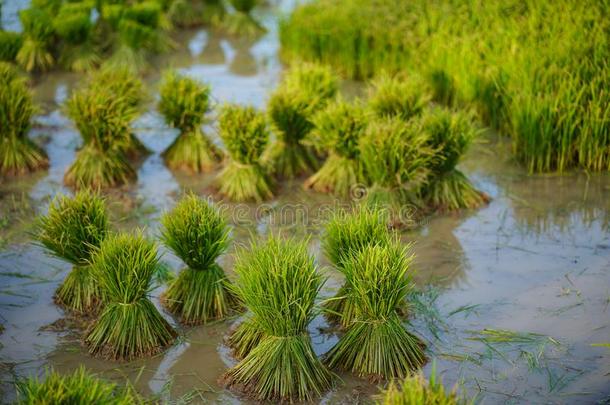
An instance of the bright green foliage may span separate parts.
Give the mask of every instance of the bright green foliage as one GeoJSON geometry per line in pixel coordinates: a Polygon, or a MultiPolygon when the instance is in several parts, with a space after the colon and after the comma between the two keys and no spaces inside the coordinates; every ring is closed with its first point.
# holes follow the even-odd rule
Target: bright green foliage
{"type": "Polygon", "coordinates": [[[53,27],[52,18],[48,12],[39,8],[31,8],[20,11],[20,17],[23,29],[23,44],[15,58],[22,68],[29,72],[34,71],[45,71],[50,69],[55,62],[50,49],[53,33],[53,27]]]}
{"type": "Polygon", "coordinates": [[[407,249],[394,243],[390,245],[378,244],[366,247],[344,262],[343,269],[352,302],[355,308],[355,318],[339,341],[326,355],[327,365],[351,371],[362,377],[385,378],[403,378],[426,362],[422,342],[415,336],[407,331],[400,318],[397,309],[404,306],[406,296],[412,287],[410,265],[412,258],[407,249]]]}
{"type": "Polygon", "coordinates": [[[87,372],[84,367],[80,367],[69,375],[62,375],[54,371],[46,371],[43,381],[35,377],[21,380],[16,383],[17,397],[16,405],[65,404],[93,404],[116,405],[129,405],[144,402],[130,387],[119,388],[116,384],[104,381],[87,372]]]}
{"type": "Polygon", "coordinates": [[[0,30],[0,61],[12,62],[16,60],[16,57],[23,43],[23,39],[20,34],[15,32],[7,31],[0,30]]]}
{"type": "Polygon", "coordinates": [[[101,294],[98,284],[91,275],[90,264],[92,254],[98,248],[109,232],[108,217],[104,200],[96,194],[84,190],[79,192],[72,198],[61,195],[57,196],[50,205],[47,215],[40,217],[34,236],[50,253],[73,264],[73,268],[56,292],[56,302],[64,307],[81,314],[89,314],[95,311],[101,299],[101,294]]]}
{"type": "Polygon", "coordinates": [[[315,299],[323,283],[322,277],[317,271],[313,258],[308,254],[306,241],[298,242],[294,240],[284,241],[271,236],[266,242],[253,244],[239,253],[235,269],[237,275],[236,290],[239,297],[253,314],[257,325],[266,334],[258,345],[240,362],[224,376],[227,386],[239,388],[258,400],[310,400],[321,395],[331,387],[333,376],[320,362],[313,350],[307,327],[313,318],[315,299]]]}
{"type": "Polygon", "coordinates": [[[235,330],[231,333],[227,339],[227,342],[232,351],[234,357],[240,360],[246,357],[261,341],[265,337],[265,332],[258,326],[254,315],[250,313],[244,321],[239,324],[235,330]]]}
{"type": "Polygon", "coordinates": [[[170,168],[186,170],[190,172],[203,172],[211,169],[217,164],[221,157],[220,150],[210,141],[201,128],[205,119],[205,115],[209,110],[210,87],[190,78],[180,75],[174,71],[169,71],[164,74],[160,90],[160,99],[158,107],[164,117],[167,124],[180,129],[180,134],[164,153],[165,161],[170,168]]]}
{"type": "Polygon", "coordinates": [[[219,192],[230,199],[236,201],[260,201],[273,197],[271,180],[261,165],[261,156],[267,144],[269,137],[264,115],[257,111],[252,107],[243,107],[235,105],[226,105],[221,108],[219,119],[219,133],[230,156],[230,160],[217,177],[219,192]]]}
{"type": "Polygon", "coordinates": [[[311,137],[320,149],[329,151],[329,156],[320,169],[306,181],[306,185],[320,192],[331,192],[341,196],[347,197],[354,186],[364,183],[364,178],[360,163],[358,143],[366,128],[368,120],[363,109],[360,105],[339,100],[329,104],[326,108],[315,115],[313,119],[313,123],[315,128],[312,132],[311,137]]]}
{"type": "Polygon", "coordinates": [[[179,315],[185,324],[196,324],[224,318],[237,307],[237,303],[230,289],[229,281],[221,267],[216,263],[216,259],[227,250],[229,241],[228,228],[225,220],[214,206],[191,194],[184,197],[172,211],[163,216],[162,221],[163,226],[162,237],[164,242],[187,266],[170,285],[164,295],[164,303],[170,311],[179,315]]]}
{"type": "Polygon", "coordinates": [[[107,237],[103,242],[99,250],[94,254],[92,267],[94,276],[101,289],[106,303],[99,317],[93,324],[87,333],[85,340],[92,354],[116,360],[127,360],[156,354],[175,341],[176,333],[148,298],[152,278],[158,266],[158,256],[155,244],[144,237],[141,233],[131,234],[121,233],[107,237]]]}
{"type": "Polygon", "coordinates": [[[369,93],[368,104],[373,113],[380,117],[396,117],[407,120],[420,114],[430,100],[426,87],[421,78],[415,75],[409,75],[405,77],[397,76],[393,77],[383,73],[380,77],[371,82],[369,93]]]}
{"type": "MultiPolygon", "coordinates": [[[[333,217],[326,225],[322,240],[322,248],[326,256],[338,271],[343,272],[345,261],[368,246],[377,244],[386,245],[390,243],[391,237],[388,227],[388,222],[386,214],[380,210],[361,208],[352,213],[341,212],[333,217]]],[[[350,326],[355,317],[355,307],[349,293],[349,286],[345,283],[333,298],[324,303],[327,319],[332,323],[337,323],[344,327],[350,326]]]]}
{"type": "Polygon", "coordinates": [[[33,103],[32,96],[25,80],[21,77],[13,66],[5,62],[0,62],[0,112],[0,170],[1,175],[18,175],[34,171],[47,166],[48,160],[44,151],[28,138],[28,133],[31,127],[31,121],[36,109],[33,103]]]}
{"type": "Polygon", "coordinates": [[[439,108],[430,111],[422,118],[422,130],[425,135],[429,147],[436,151],[436,158],[429,163],[430,178],[423,191],[424,197],[429,206],[437,209],[450,211],[465,208],[475,208],[488,202],[489,198],[484,194],[476,190],[469,181],[456,167],[460,159],[466,151],[476,133],[470,118],[465,114],[439,108]]]}
{"type": "Polygon", "coordinates": [[[61,50],[60,64],[69,70],[80,72],[89,71],[98,66],[101,60],[93,43],[93,31],[94,27],[91,17],[92,8],[90,4],[82,3],[63,3],[53,21],[53,26],[57,35],[63,42],[61,50]]]}
{"type": "Polygon", "coordinates": [[[433,369],[429,381],[426,381],[425,376],[420,372],[407,376],[402,382],[401,387],[392,381],[388,387],[377,399],[376,404],[381,405],[457,405],[463,403],[456,395],[455,389],[447,393],[442,383],[438,378],[433,365],[433,369]]]}

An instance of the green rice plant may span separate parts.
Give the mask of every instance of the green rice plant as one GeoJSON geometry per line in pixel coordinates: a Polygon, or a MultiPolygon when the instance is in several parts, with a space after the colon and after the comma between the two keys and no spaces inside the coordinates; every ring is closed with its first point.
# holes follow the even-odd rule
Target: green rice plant
{"type": "Polygon", "coordinates": [[[28,173],[45,167],[49,164],[46,153],[32,141],[28,137],[28,133],[31,127],[32,118],[36,111],[32,96],[25,80],[17,72],[13,66],[5,62],[0,62],[0,86],[2,90],[0,94],[0,133],[0,175],[16,175],[28,173]]]}
{"type": "Polygon", "coordinates": [[[78,72],[82,72],[89,71],[98,66],[101,61],[100,57],[93,43],[93,30],[94,26],[91,17],[92,5],[81,3],[63,3],[53,21],[54,30],[63,43],[61,49],[59,63],[67,69],[78,72]]]}
{"type": "Polygon", "coordinates": [[[235,12],[225,15],[222,24],[223,27],[229,34],[250,37],[254,37],[266,31],[266,30],[252,15],[252,10],[256,7],[260,0],[229,0],[230,3],[235,12]]]}
{"type": "Polygon", "coordinates": [[[258,325],[255,314],[251,313],[248,313],[245,320],[240,323],[230,334],[227,339],[227,344],[231,349],[234,357],[239,360],[243,359],[262,341],[265,336],[264,330],[260,327],[258,325]]]}
{"type": "Polygon", "coordinates": [[[230,156],[229,161],[219,174],[216,180],[219,193],[235,201],[255,201],[259,202],[273,197],[273,186],[272,181],[261,164],[261,156],[267,144],[269,136],[264,115],[251,107],[243,107],[235,105],[226,105],[221,108],[218,121],[220,136],[230,156]]]}
{"type": "Polygon", "coordinates": [[[217,258],[226,251],[229,243],[228,227],[225,220],[213,206],[190,193],[182,199],[172,211],[164,215],[161,221],[163,225],[162,238],[164,242],[187,266],[170,284],[163,297],[164,305],[173,313],[177,314],[185,324],[198,324],[225,318],[238,307],[237,301],[230,289],[230,283],[223,270],[216,262],[217,258]]]}
{"type": "Polygon", "coordinates": [[[203,22],[218,27],[222,26],[223,19],[226,17],[226,12],[225,3],[221,0],[204,0],[203,9],[203,22]]]}
{"type": "Polygon", "coordinates": [[[148,297],[151,287],[151,282],[159,263],[155,244],[138,232],[134,234],[121,233],[107,237],[93,256],[92,263],[93,274],[102,292],[106,303],[98,318],[86,333],[85,341],[91,353],[115,360],[128,360],[156,354],[172,343],[176,337],[176,332],[162,316],[148,297]]]}
{"type": "Polygon", "coordinates": [[[426,137],[429,147],[436,151],[436,159],[432,160],[429,166],[430,173],[428,182],[422,191],[424,199],[430,207],[443,211],[449,211],[476,208],[488,202],[490,198],[485,194],[475,189],[470,182],[456,167],[465,152],[477,133],[468,115],[451,111],[443,108],[436,108],[426,113],[422,120],[422,130],[426,137]]]}
{"type": "Polygon", "coordinates": [[[306,186],[319,192],[332,193],[348,198],[354,186],[364,182],[364,177],[360,162],[358,144],[366,128],[368,120],[364,110],[359,104],[349,103],[341,100],[329,104],[324,110],[316,114],[312,120],[315,128],[312,132],[311,137],[319,148],[329,151],[329,156],[320,169],[305,182],[306,186]]]}
{"type": "Polygon", "coordinates": [[[167,14],[173,25],[179,28],[192,28],[201,25],[203,22],[203,9],[204,5],[202,1],[184,0],[173,0],[170,4],[167,14]]]}
{"type": "Polygon", "coordinates": [[[180,134],[163,154],[166,164],[173,169],[180,169],[190,172],[204,172],[213,169],[222,157],[220,150],[206,136],[201,127],[205,119],[205,114],[209,111],[210,87],[195,80],[178,74],[174,71],[169,71],[164,74],[160,89],[160,100],[157,106],[164,117],[167,124],[180,130],[180,134]]]}
{"type": "Polygon", "coordinates": [[[398,76],[392,76],[383,74],[370,83],[368,103],[369,107],[376,116],[381,117],[396,117],[406,120],[419,115],[430,101],[427,88],[422,79],[416,75],[398,76]]]}
{"type": "Polygon", "coordinates": [[[34,71],[47,71],[54,65],[55,61],[50,49],[53,38],[53,22],[51,17],[47,11],[37,8],[29,8],[21,11],[19,15],[23,29],[23,42],[19,51],[16,56],[16,60],[22,68],[29,72],[34,71]]]}
{"type": "Polygon", "coordinates": [[[329,68],[314,64],[304,64],[291,68],[278,88],[271,96],[268,105],[268,112],[276,138],[265,153],[264,160],[266,165],[279,177],[290,178],[315,171],[318,167],[318,162],[312,146],[307,144],[307,137],[314,126],[312,122],[313,116],[324,108],[329,101],[338,93],[338,81],[329,68]]]}
{"type": "Polygon", "coordinates": [[[427,180],[429,172],[428,167],[436,157],[432,148],[428,146],[426,137],[415,121],[406,122],[399,118],[378,118],[371,121],[359,145],[361,159],[368,187],[366,194],[360,202],[366,206],[379,208],[390,212],[390,222],[395,226],[406,225],[411,218],[403,218],[405,213],[403,208],[413,204],[418,205],[417,196],[427,180]]]}
{"type": "Polygon", "coordinates": [[[13,62],[16,60],[16,57],[23,44],[23,39],[21,35],[16,32],[6,31],[0,30],[0,61],[13,62]]]}
{"type": "MultiPolygon", "coordinates": [[[[342,273],[346,260],[366,247],[373,244],[385,245],[390,243],[391,238],[385,213],[380,210],[361,208],[351,213],[341,212],[335,215],[325,226],[322,242],[322,249],[325,255],[336,269],[342,273]]],[[[344,328],[349,326],[355,320],[355,308],[348,284],[343,284],[335,296],[324,303],[325,315],[330,323],[339,325],[344,328]]]]}
{"type": "Polygon", "coordinates": [[[79,314],[88,315],[96,312],[102,299],[101,292],[98,284],[91,273],[91,257],[95,249],[99,248],[109,231],[108,218],[104,200],[98,195],[86,190],[78,192],[73,198],[62,195],[55,197],[50,206],[47,214],[39,218],[34,236],[51,254],[71,263],[73,267],[56,292],[55,301],[60,305],[79,314]]]}
{"type": "Polygon", "coordinates": [[[63,375],[55,371],[46,371],[43,380],[35,377],[19,380],[15,383],[17,394],[16,404],[23,405],[48,404],[92,404],[127,405],[144,402],[142,398],[129,386],[122,388],[113,383],[105,381],[88,372],[82,365],[71,374],[63,375]]]}
{"type": "Polygon", "coordinates": [[[227,387],[237,388],[258,401],[310,400],[321,395],[332,386],[333,374],[324,367],[313,351],[311,340],[306,329],[314,316],[315,299],[324,281],[318,272],[312,256],[307,253],[307,241],[284,240],[272,236],[266,242],[253,244],[239,252],[235,270],[237,275],[236,292],[255,317],[256,323],[265,335],[256,347],[223,377],[227,387]]]}
{"type": "Polygon", "coordinates": [[[413,256],[408,253],[408,248],[394,243],[389,245],[379,244],[368,246],[356,253],[343,263],[343,269],[355,309],[355,318],[339,341],[325,356],[325,362],[332,368],[336,367],[353,372],[358,375],[378,379],[404,378],[425,363],[424,346],[420,339],[408,331],[400,318],[397,309],[404,306],[406,295],[412,288],[410,264],[413,256]]]}

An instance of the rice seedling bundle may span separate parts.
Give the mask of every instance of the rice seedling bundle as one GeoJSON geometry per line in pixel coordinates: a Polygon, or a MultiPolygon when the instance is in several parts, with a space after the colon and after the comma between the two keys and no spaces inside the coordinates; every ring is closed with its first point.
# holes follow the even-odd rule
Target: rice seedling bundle
{"type": "Polygon", "coordinates": [[[332,386],[333,374],[325,368],[314,353],[307,328],[314,315],[315,299],[323,283],[322,276],[318,273],[313,258],[307,253],[306,241],[282,240],[271,236],[266,242],[253,244],[240,252],[235,268],[237,276],[236,291],[254,317],[256,324],[264,333],[264,337],[251,352],[224,376],[226,386],[239,389],[257,400],[310,400],[319,396],[332,386]]]}
{"type": "Polygon", "coordinates": [[[43,380],[33,377],[17,381],[16,383],[17,399],[16,404],[23,405],[46,404],[95,404],[118,405],[128,405],[142,402],[142,398],[129,387],[120,388],[116,384],[105,381],[88,372],[82,366],[70,374],[62,375],[55,371],[46,371],[43,380]]]}
{"type": "Polygon", "coordinates": [[[333,193],[347,198],[354,187],[364,182],[363,172],[360,164],[358,144],[366,128],[368,119],[363,108],[358,104],[338,100],[329,104],[326,108],[315,115],[313,119],[314,129],[311,135],[316,145],[325,150],[329,151],[329,155],[322,167],[306,181],[306,186],[320,192],[333,193]]]}
{"type": "Polygon", "coordinates": [[[433,365],[433,369],[428,382],[421,371],[407,376],[399,385],[394,381],[390,382],[389,386],[377,397],[376,404],[381,405],[457,405],[466,402],[459,399],[455,389],[449,392],[446,391],[442,383],[437,376],[433,365]]]}
{"type": "Polygon", "coordinates": [[[53,23],[51,15],[45,10],[38,8],[29,8],[21,11],[19,15],[23,30],[23,42],[19,51],[16,56],[17,61],[22,68],[29,72],[34,71],[47,71],[54,65],[55,61],[50,48],[53,41],[53,23]]]}
{"type": "Polygon", "coordinates": [[[130,360],[135,358],[153,355],[161,351],[175,340],[176,332],[162,316],[148,297],[151,286],[151,280],[159,264],[156,246],[140,233],[132,234],[120,233],[107,237],[93,256],[92,262],[93,274],[102,291],[106,303],[100,315],[87,332],[85,339],[91,353],[115,360],[130,360]]]}
{"type": "Polygon", "coordinates": [[[308,144],[307,138],[314,126],[312,122],[313,116],[325,107],[328,102],[338,93],[338,81],[329,68],[314,64],[303,64],[294,67],[289,71],[276,91],[272,94],[268,104],[268,112],[276,138],[265,153],[264,161],[278,177],[291,178],[306,173],[310,173],[317,169],[318,161],[312,146],[308,144]]]}
{"type": "Polygon", "coordinates": [[[412,289],[410,266],[413,257],[408,254],[408,249],[394,243],[389,245],[380,244],[366,247],[344,262],[343,269],[355,309],[355,318],[339,341],[325,356],[326,363],[332,368],[336,367],[350,371],[362,377],[378,379],[404,378],[425,363],[425,359],[422,343],[417,337],[407,330],[396,309],[404,306],[406,294],[412,289]]]}
{"type": "Polygon", "coordinates": [[[266,31],[266,30],[252,15],[252,11],[258,4],[260,0],[230,0],[229,2],[235,11],[224,16],[223,26],[228,33],[232,35],[240,35],[250,37],[254,37],[266,31]]]}
{"type": "MultiPolygon", "coordinates": [[[[326,256],[337,270],[344,274],[345,261],[371,244],[386,245],[390,243],[391,238],[385,213],[380,210],[361,208],[350,214],[343,212],[336,215],[326,224],[322,240],[322,250],[326,256]]],[[[344,328],[349,326],[355,320],[355,308],[348,284],[344,283],[334,297],[325,302],[324,307],[328,321],[334,324],[338,324],[344,328]]]]}
{"type": "Polygon", "coordinates": [[[455,112],[442,108],[429,110],[422,119],[422,130],[426,137],[429,147],[436,151],[436,159],[432,160],[429,165],[430,172],[429,179],[423,190],[423,194],[428,206],[438,209],[447,211],[478,207],[489,201],[488,196],[474,188],[465,175],[458,170],[456,166],[474,137],[476,132],[470,119],[466,114],[455,112]]]}
{"type": "Polygon", "coordinates": [[[22,46],[23,40],[22,36],[18,33],[9,31],[0,30],[0,61],[14,62],[19,51],[22,46]]]}
{"type": "Polygon", "coordinates": [[[273,184],[261,163],[261,156],[268,142],[269,136],[264,115],[252,107],[245,107],[234,105],[226,105],[221,108],[218,121],[220,136],[230,156],[226,165],[219,174],[216,181],[220,193],[230,199],[236,201],[255,201],[260,202],[273,196],[273,184]]]}
{"type": "Polygon", "coordinates": [[[369,91],[368,106],[376,116],[383,117],[396,117],[407,120],[420,114],[430,100],[425,83],[416,75],[409,75],[405,77],[383,74],[371,82],[369,91]]]}
{"type": "Polygon", "coordinates": [[[174,26],[182,28],[192,28],[202,24],[204,17],[204,1],[198,0],[174,0],[170,2],[167,12],[167,16],[174,26]]]}
{"type": "Polygon", "coordinates": [[[28,133],[31,127],[31,121],[36,109],[32,99],[32,95],[24,78],[21,77],[13,66],[5,62],[0,62],[0,112],[0,159],[0,175],[17,175],[31,172],[47,166],[48,160],[46,153],[32,141],[28,137],[28,133]]]}
{"type": "Polygon", "coordinates": [[[101,292],[97,282],[92,275],[91,264],[91,258],[94,251],[99,248],[109,231],[108,217],[104,200],[96,194],[84,190],[79,192],[72,198],[62,195],[57,196],[52,202],[46,215],[40,217],[36,230],[35,237],[51,254],[69,262],[73,265],[71,270],[57,290],[55,296],[55,301],[60,305],[79,314],[89,315],[96,312],[102,300],[101,292]]]}
{"type": "Polygon", "coordinates": [[[190,172],[202,172],[211,170],[219,161],[222,155],[220,151],[209,139],[203,131],[201,127],[205,119],[205,114],[209,111],[210,87],[190,78],[180,75],[174,71],[169,71],[164,75],[160,90],[160,99],[158,107],[164,117],[167,124],[179,129],[181,133],[163,154],[167,165],[173,169],[181,169],[190,172]]]}
{"type": "Polygon", "coordinates": [[[184,197],[172,211],[163,216],[162,221],[163,226],[162,237],[164,242],[187,266],[169,286],[164,295],[163,300],[166,307],[181,318],[182,322],[188,324],[197,324],[224,318],[237,308],[237,301],[230,289],[230,283],[223,270],[216,262],[217,258],[226,251],[229,241],[228,228],[225,220],[218,211],[209,203],[192,194],[184,197]]]}
{"type": "Polygon", "coordinates": [[[56,33],[63,43],[61,47],[61,56],[59,61],[62,66],[69,70],[80,72],[89,71],[98,66],[101,61],[100,57],[93,42],[93,33],[94,25],[91,18],[92,5],[83,3],[63,3],[53,21],[53,26],[56,33]]]}

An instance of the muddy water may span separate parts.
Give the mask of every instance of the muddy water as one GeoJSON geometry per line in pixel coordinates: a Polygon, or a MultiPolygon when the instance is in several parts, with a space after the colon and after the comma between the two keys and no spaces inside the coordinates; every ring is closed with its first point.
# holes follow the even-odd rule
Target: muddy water
{"type": "MultiPolygon", "coordinates": [[[[507,143],[489,134],[473,147],[461,166],[476,185],[494,198],[490,205],[479,210],[424,219],[417,229],[403,234],[405,240],[414,242],[419,293],[412,298],[417,302],[413,326],[429,343],[429,354],[447,386],[460,382],[466,391],[486,403],[507,402],[593,403],[610,397],[610,349],[591,345],[610,341],[610,175],[577,173],[560,176],[529,176],[511,161],[507,143]],[[520,339],[501,342],[486,339],[485,329],[521,332],[520,339]]],[[[80,138],[59,107],[80,77],[72,74],[53,73],[35,81],[36,98],[43,108],[31,136],[45,146],[51,160],[48,172],[0,184],[0,323],[5,327],[0,337],[0,394],[6,403],[14,398],[13,380],[18,377],[39,374],[47,366],[66,372],[82,364],[106,377],[122,382],[126,377],[144,394],[157,394],[167,400],[189,399],[195,402],[240,402],[239,397],[218,387],[217,380],[234,362],[222,340],[238,318],[208,326],[179,329],[182,339],[168,351],[154,358],[122,365],[89,357],[80,344],[78,329],[52,301],[53,293],[70,268],[66,263],[50,257],[30,241],[32,216],[45,211],[52,196],[67,191],[62,184],[63,173],[74,157],[80,138]]],[[[215,174],[193,177],[170,172],[163,164],[159,153],[172,142],[176,131],[166,128],[153,106],[158,69],[169,65],[212,84],[215,103],[230,101],[263,106],[280,73],[275,8],[260,12],[270,32],[255,41],[236,40],[205,30],[183,32],[175,38],[182,48],[155,61],[147,79],[151,86],[151,108],[135,124],[137,135],[154,152],[139,166],[137,184],[109,195],[115,227],[127,229],[139,226],[156,236],[160,213],[172,206],[185,189],[207,196],[215,174]]],[[[299,181],[284,185],[280,197],[262,206],[222,204],[232,221],[234,243],[245,243],[251,235],[258,236],[278,231],[310,238],[310,248],[329,277],[321,298],[331,296],[342,282],[341,276],[330,269],[319,251],[319,234],[325,214],[347,203],[303,190],[299,181]]],[[[321,400],[322,404],[368,402],[378,387],[342,373],[342,382],[321,400]]],[[[319,316],[310,327],[316,352],[323,355],[338,339],[319,316]]],[[[182,266],[177,258],[165,250],[163,260],[176,271],[182,266]]],[[[230,274],[233,260],[231,251],[220,260],[230,274]]],[[[163,287],[161,283],[152,293],[155,304],[163,287]]],[[[208,130],[217,142],[212,125],[208,130]]]]}

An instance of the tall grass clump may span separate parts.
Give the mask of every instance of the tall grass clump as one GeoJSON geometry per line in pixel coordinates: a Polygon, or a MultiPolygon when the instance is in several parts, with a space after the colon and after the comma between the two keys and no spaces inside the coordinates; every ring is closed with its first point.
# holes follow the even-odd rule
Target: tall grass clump
{"type": "Polygon", "coordinates": [[[187,265],[171,283],[163,296],[164,305],[173,313],[177,314],[185,324],[198,324],[224,318],[237,308],[237,301],[230,289],[230,283],[223,270],[216,262],[217,258],[227,250],[229,239],[227,223],[218,210],[209,203],[192,194],[184,197],[172,211],[164,215],[161,221],[163,225],[162,238],[165,244],[187,265]]]}
{"type": "MultiPolygon", "coordinates": [[[[345,275],[344,268],[346,261],[352,256],[368,246],[377,244],[386,245],[390,243],[391,238],[385,213],[379,210],[361,208],[352,213],[342,212],[337,214],[326,224],[322,238],[322,249],[325,255],[336,269],[345,275]]],[[[349,326],[355,320],[355,307],[350,292],[349,284],[344,283],[334,297],[325,302],[326,318],[332,323],[345,327],[349,326]]]]}
{"type": "Polygon", "coordinates": [[[245,107],[234,105],[225,105],[221,109],[218,121],[220,136],[230,156],[226,165],[219,174],[217,178],[217,185],[220,193],[233,201],[255,201],[260,202],[273,196],[273,187],[272,182],[261,163],[261,156],[268,142],[269,136],[264,115],[252,107],[245,107]]]}
{"type": "Polygon", "coordinates": [[[164,117],[167,124],[180,130],[180,134],[163,154],[166,164],[173,169],[181,169],[190,172],[203,172],[212,169],[219,161],[221,157],[220,151],[208,138],[201,127],[205,120],[205,115],[210,109],[210,87],[190,78],[180,75],[174,71],[169,71],[164,75],[160,90],[160,100],[157,106],[164,117]]]}
{"type": "Polygon", "coordinates": [[[368,106],[375,115],[379,117],[396,117],[406,120],[416,116],[420,115],[430,100],[426,86],[421,79],[417,75],[399,76],[391,76],[387,74],[383,74],[371,82],[369,90],[368,106]]]}
{"type": "Polygon", "coordinates": [[[115,360],[130,360],[135,358],[153,355],[161,351],[175,340],[176,332],[162,316],[148,297],[150,291],[152,278],[158,266],[157,248],[154,243],[148,240],[140,233],[132,234],[121,233],[107,237],[93,255],[92,262],[93,273],[106,302],[99,317],[91,326],[84,339],[91,353],[115,360]]]}
{"type": "Polygon", "coordinates": [[[0,102],[0,160],[0,175],[17,175],[32,172],[48,165],[48,159],[46,153],[32,141],[28,137],[28,133],[31,127],[31,122],[36,109],[32,99],[32,95],[24,78],[22,78],[13,66],[5,62],[0,62],[0,102]]]}
{"type": "Polygon", "coordinates": [[[446,391],[442,383],[436,374],[434,366],[428,382],[421,371],[407,376],[399,385],[394,381],[390,382],[389,386],[377,397],[376,404],[381,405],[456,405],[466,403],[457,396],[455,388],[449,392],[446,391]]]}
{"type": "Polygon", "coordinates": [[[279,86],[271,95],[267,108],[275,139],[264,155],[265,163],[277,177],[290,178],[315,171],[318,167],[318,160],[313,147],[307,138],[314,126],[312,121],[315,114],[320,111],[336,96],[338,89],[338,80],[329,68],[314,64],[303,64],[290,69],[279,86]]]}
{"type": "Polygon", "coordinates": [[[143,402],[141,398],[129,387],[119,387],[115,384],[98,378],[81,366],[70,374],[64,375],[52,370],[46,372],[42,380],[36,377],[19,380],[15,383],[17,395],[16,404],[23,405],[46,404],[99,404],[126,405],[143,402]]]}
{"type": "Polygon", "coordinates": [[[394,243],[389,245],[378,244],[366,247],[353,255],[344,262],[343,268],[350,295],[355,308],[355,318],[339,341],[325,356],[326,363],[332,368],[336,367],[350,371],[362,377],[377,379],[403,378],[424,364],[425,358],[422,342],[414,335],[408,331],[399,316],[397,309],[404,306],[406,296],[412,287],[410,264],[412,260],[407,248],[394,243]]]}
{"type": "Polygon", "coordinates": [[[222,23],[222,25],[229,34],[234,35],[239,35],[253,37],[265,32],[266,30],[252,15],[253,9],[262,1],[258,0],[228,0],[234,11],[224,16],[222,23]]]}
{"type": "Polygon", "coordinates": [[[92,21],[91,16],[93,5],[84,3],[63,3],[53,21],[53,28],[61,42],[59,63],[66,69],[78,72],[90,71],[101,63],[101,59],[94,43],[94,25],[92,21]]]}
{"type": "Polygon", "coordinates": [[[33,7],[28,9],[22,10],[19,15],[23,30],[23,43],[16,57],[18,64],[25,70],[29,72],[34,71],[47,71],[54,65],[55,61],[53,56],[51,47],[54,40],[53,23],[51,15],[45,10],[33,7]]]}
{"type": "Polygon", "coordinates": [[[332,193],[342,196],[347,197],[354,186],[364,182],[363,172],[361,167],[358,144],[366,129],[368,120],[364,109],[358,104],[339,100],[329,104],[326,108],[315,115],[313,119],[314,129],[312,133],[312,137],[319,148],[329,151],[329,155],[322,167],[306,181],[306,186],[320,192],[332,193]]]}
{"type": "Polygon", "coordinates": [[[14,62],[18,53],[21,48],[23,42],[23,38],[19,33],[15,32],[8,31],[4,31],[0,29],[0,61],[14,62]]]}
{"type": "Polygon", "coordinates": [[[253,315],[257,325],[265,335],[257,346],[233,368],[227,372],[224,378],[227,386],[239,389],[259,401],[310,400],[322,394],[332,386],[333,374],[326,369],[315,354],[306,328],[314,316],[315,299],[323,283],[323,278],[317,271],[313,258],[308,254],[306,241],[282,240],[271,236],[265,243],[256,243],[240,251],[235,269],[237,275],[236,292],[253,315]]]}
{"type": "Polygon", "coordinates": [[[489,201],[489,196],[475,189],[465,175],[456,168],[459,161],[466,151],[475,136],[476,131],[469,117],[465,113],[455,112],[442,108],[429,110],[422,119],[422,130],[426,137],[429,147],[436,151],[436,158],[429,165],[430,175],[426,185],[423,190],[423,196],[428,206],[438,210],[447,211],[479,207],[489,201]]]}
{"type": "Polygon", "coordinates": [[[51,254],[73,264],[71,270],[57,290],[55,296],[55,301],[60,305],[79,314],[87,315],[96,312],[102,300],[101,292],[97,282],[92,275],[91,260],[94,251],[99,248],[109,231],[108,217],[104,200],[98,195],[87,190],[81,190],[72,198],[62,195],[57,196],[52,202],[46,215],[40,217],[34,236],[51,254]]]}

